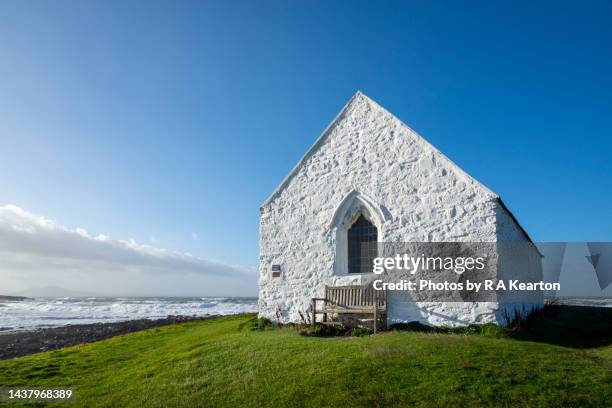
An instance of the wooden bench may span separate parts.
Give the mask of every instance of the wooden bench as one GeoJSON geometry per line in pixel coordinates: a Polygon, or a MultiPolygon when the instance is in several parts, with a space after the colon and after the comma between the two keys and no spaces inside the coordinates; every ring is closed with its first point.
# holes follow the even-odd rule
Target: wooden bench
{"type": "Polygon", "coordinates": [[[383,327],[386,326],[387,306],[387,292],[375,290],[371,285],[354,285],[350,286],[325,286],[325,298],[312,298],[313,324],[316,324],[316,314],[323,314],[322,324],[335,324],[328,320],[329,315],[352,314],[373,314],[373,332],[377,332],[379,318],[383,323],[383,327]],[[322,307],[318,307],[317,302],[323,302],[322,307]]]}

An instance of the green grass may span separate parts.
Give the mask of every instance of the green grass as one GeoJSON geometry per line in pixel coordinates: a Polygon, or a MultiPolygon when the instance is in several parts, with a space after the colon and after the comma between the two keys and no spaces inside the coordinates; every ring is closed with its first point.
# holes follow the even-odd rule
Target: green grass
{"type": "Polygon", "coordinates": [[[541,341],[529,341],[483,334],[451,334],[412,332],[387,332],[376,336],[319,338],[303,336],[294,328],[251,330],[247,323],[253,316],[240,316],[168,326],[117,337],[108,340],[0,362],[0,386],[74,387],[77,399],[67,406],[146,407],[196,407],[219,406],[235,407],[336,406],[447,406],[451,407],[508,406],[578,406],[609,407],[612,403],[612,346],[586,347],[563,346],[541,341]]]}

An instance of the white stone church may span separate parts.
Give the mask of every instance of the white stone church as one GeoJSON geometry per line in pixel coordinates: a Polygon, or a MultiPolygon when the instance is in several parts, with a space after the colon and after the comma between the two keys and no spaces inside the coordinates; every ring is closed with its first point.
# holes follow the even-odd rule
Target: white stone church
{"type": "MultiPolygon", "coordinates": [[[[259,312],[261,316],[283,323],[300,322],[309,309],[313,298],[322,297],[326,286],[361,285],[371,281],[373,274],[356,269],[350,255],[352,242],[364,234],[352,234],[353,230],[365,231],[369,238],[379,242],[531,242],[530,238],[497,195],[466,173],[414,131],[363,93],[357,92],[262,206],[260,225],[260,271],[259,312]]],[[[521,313],[542,305],[542,297],[540,293],[529,306],[491,302],[410,302],[391,295],[388,301],[387,323],[418,321],[426,324],[454,326],[490,322],[506,325],[505,319],[517,310],[521,313]]],[[[532,259],[524,274],[542,277],[540,254],[534,246],[532,259]]]]}

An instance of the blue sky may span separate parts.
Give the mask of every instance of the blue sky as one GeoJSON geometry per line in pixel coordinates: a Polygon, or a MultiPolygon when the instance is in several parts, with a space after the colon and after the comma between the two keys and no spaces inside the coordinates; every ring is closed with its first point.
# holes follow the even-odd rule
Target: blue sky
{"type": "Polygon", "coordinates": [[[397,2],[329,1],[325,2],[155,1],[0,1],[0,201],[87,231],[159,246],[227,263],[257,265],[259,207],[355,91],[360,89],[416,130],[457,164],[500,195],[535,241],[611,241],[612,173],[610,162],[612,127],[612,25],[612,5],[608,2],[397,2]]]}

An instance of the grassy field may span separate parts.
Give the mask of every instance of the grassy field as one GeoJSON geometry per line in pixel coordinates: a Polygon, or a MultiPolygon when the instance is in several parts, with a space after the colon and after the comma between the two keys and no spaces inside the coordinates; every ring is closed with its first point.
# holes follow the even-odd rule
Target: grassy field
{"type": "Polygon", "coordinates": [[[511,338],[505,335],[467,335],[409,332],[387,332],[376,336],[333,338],[304,337],[294,328],[251,331],[246,324],[253,316],[240,316],[169,326],[126,335],[95,343],[0,362],[0,386],[73,387],[77,398],[68,406],[146,407],[339,406],[510,406],[547,406],[612,407],[612,347],[607,339],[604,345],[560,335],[568,326],[555,328],[555,321],[546,322],[551,328],[543,334],[524,332],[521,336],[531,340],[511,338]]]}

